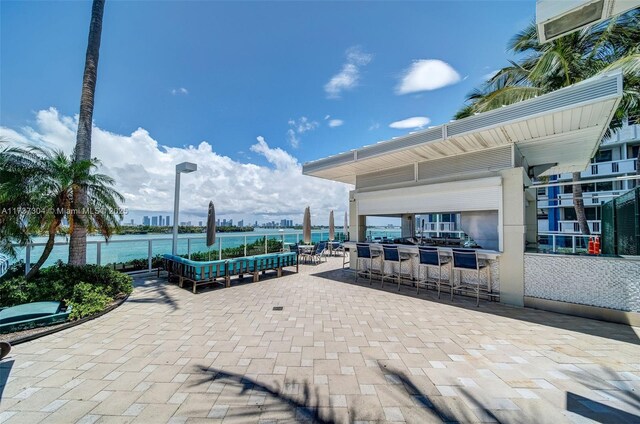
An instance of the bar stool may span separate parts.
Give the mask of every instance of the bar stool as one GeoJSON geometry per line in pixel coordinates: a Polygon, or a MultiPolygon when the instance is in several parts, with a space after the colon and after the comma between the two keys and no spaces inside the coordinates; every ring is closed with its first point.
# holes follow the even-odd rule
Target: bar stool
{"type": "Polygon", "coordinates": [[[410,256],[399,253],[398,246],[394,245],[383,245],[382,275],[382,288],[384,285],[385,276],[393,279],[397,279],[398,287],[398,292],[400,289],[400,285],[402,277],[402,264],[410,260],[410,256]],[[391,271],[388,275],[386,272],[386,265],[390,264],[391,271]],[[394,270],[397,264],[397,272],[394,270]]]}
{"type": "MultiPolygon", "coordinates": [[[[452,249],[453,261],[453,271],[458,270],[460,273],[459,286],[468,285],[476,292],[476,297],[477,299],[476,306],[479,306],[480,280],[480,270],[487,270],[487,285],[489,289],[491,286],[491,272],[488,262],[483,265],[479,263],[477,252],[476,250],[458,249],[452,249]],[[468,283],[462,283],[462,271],[475,271],[476,275],[476,280],[475,285],[468,283]]],[[[453,275],[452,282],[454,286],[452,286],[452,293],[455,286],[455,277],[453,275]]]]}
{"type": "Polygon", "coordinates": [[[369,261],[369,265],[368,270],[370,285],[371,285],[372,281],[373,259],[377,259],[381,256],[379,252],[372,251],[368,243],[356,243],[357,254],[356,267],[356,272],[355,281],[357,282],[360,270],[360,266],[361,260],[369,261]]]}
{"type": "MultiPolygon", "coordinates": [[[[438,298],[440,298],[440,288],[442,284],[450,285],[450,283],[442,279],[442,266],[448,266],[449,270],[449,276],[451,279],[451,258],[440,256],[438,247],[418,246],[419,256],[419,271],[418,278],[420,278],[420,270],[424,268],[425,270],[425,279],[416,283],[417,290],[417,294],[419,294],[419,290],[420,284],[424,283],[427,287],[431,282],[429,279],[429,268],[438,268],[438,278],[433,280],[438,290],[438,298]]],[[[451,288],[451,300],[453,300],[453,288],[451,288]]]]}

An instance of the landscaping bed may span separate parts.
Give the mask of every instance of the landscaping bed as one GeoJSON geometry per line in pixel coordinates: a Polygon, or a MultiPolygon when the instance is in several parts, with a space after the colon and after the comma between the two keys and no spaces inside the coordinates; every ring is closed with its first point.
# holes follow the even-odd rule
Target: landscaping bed
{"type": "Polygon", "coordinates": [[[60,262],[53,266],[42,270],[36,276],[29,280],[24,279],[24,264],[16,264],[5,276],[0,279],[0,307],[4,308],[33,302],[58,301],[71,308],[68,321],[45,326],[26,326],[13,332],[0,335],[0,340],[19,340],[42,332],[49,333],[51,329],[67,326],[72,323],[82,320],[91,319],[119,305],[133,290],[132,277],[109,268],[95,265],[70,266],[60,262]]]}

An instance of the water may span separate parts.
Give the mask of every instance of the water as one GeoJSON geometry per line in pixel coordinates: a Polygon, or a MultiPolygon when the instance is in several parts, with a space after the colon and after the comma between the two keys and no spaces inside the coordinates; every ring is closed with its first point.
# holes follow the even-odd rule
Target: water
{"type": "MultiPolygon", "coordinates": [[[[151,256],[170,253],[172,246],[172,234],[141,234],[139,235],[114,235],[108,243],[104,242],[104,238],[100,236],[88,236],[87,255],[87,263],[93,264],[97,263],[97,246],[100,245],[100,264],[122,263],[137,259],[147,259],[151,243],[151,256]]],[[[301,230],[285,229],[281,231],[270,229],[256,229],[255,231],[238,233],[218,233],[216,243],[208,249],[206,245],[205,234],[180,234],[178,240],[178,254],[185,254],[189,252],[212,251],[212,258],[221,249],[240,246],[246,243],[250,244],[265,237],[287,243],[295,243],[302,240],[302,234],[301,230]]],[[[56,244],[44,266],[50,266],[60,259],[65,263],[68,259],[68,240],[62,236],[56,238],[56,244]]],[[[399,236],[399,230],[384,228],[369,228],[366,232],[374,237],[379,236],[395,237],[399,236]]],[[[314,230],[312,234],[312,242],[328,239],[328,230],[314,230]]],[[[45,246],[32,246],[31,251],[30,262],[34,263],[38,260],[45,246]]],[[[22,248],[18,250],[17,260],[25,260],[26,249],[22,248]]],[[[46,243],[47,237],[33,237],[33,243],[46,243]]],[[[336,228],[336,239],[343,240],[343,232],[336,228]]]]}

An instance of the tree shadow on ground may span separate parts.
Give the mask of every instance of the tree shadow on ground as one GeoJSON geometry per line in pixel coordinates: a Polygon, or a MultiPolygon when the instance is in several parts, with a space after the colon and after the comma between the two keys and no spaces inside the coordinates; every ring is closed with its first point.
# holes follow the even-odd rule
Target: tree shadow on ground
{"type": "Polygon", "coordinates": [[[572,392],[566,392],[566,410],[598,422],[609,422],[613,423],[624,422],[635,422],[640,423],[640,416],[634,412],[640,413],[640,396],[636,391],[631,381],[637,381],[638,377],[634,374],[625,372],[619,373],[607,367],[599,367],[590,371],[563,371],[580,384],[591,390],[595,390],[605,400],[599,401],[593,400],[572,392]],[[636,411],[630,413],[628,410],[636,411]]]}
{"type": "MultiPolygon", "coordinates": [[[[241,388],[240,395],[250,395],[260,393],[278,401],[293,415],[298,422],[303,421],[321,424],[332,424],[340,421],[333,410],[335,406],[325,403],[323,408],[320,398],[320,394],[316,387],[305,380],[302,384],[302,394],[293,394],[287,393],[287,387],[295,386],[299,384],[296,380],[285,381],[283,388],[275,381],[273,387],[245,376],[210,367],[200,367],[199,371],[210,376],[205,381],[232,384],[241,388]]],[[[398,398],[398,405],[407,404],[406,399],[411,400],[411,404],[421,409],[430,416],[426,418],[430,423],[435,417],[445,423],[451,423],[475,421],[479,418],[469,409],[466,414],[462,412],[439,406],[440,402],[430,397],[419,389],[404,372],[390,368],[378,361],[379,370],[386,380],[395,382],[391,387],[395,388],[395,394],[398,398]]],[[[360,411],[350,405],[343,405],[348,408],[349,422],[370,421],[370,417],[364,417],[370,411],[360,411]]],[[[481,409],[487,417],[497,424],[501,422],[493,413],[476,401],[477,409],[481,409]]],[[[258,407],[256,415],[268,410],[258,407]]],[[[466,393],[467,398],[473,398],[470,394],[466,393]]],[[[193,385],[203,384],[201,380],[193,385]]],[[[384,420],[381,416],[377,421],[384,420]]]]}
{"type": "Polygon", "coordinates": [[[0,400],[3,398],[3,394],[11,372],[11,370],[14,364],[14,359],[4,359],[0,364],[0,400]]]}
{"type": "Polygon", "coordinates": [[[619,324],[540,310],[529,308],[512,307],[495,302],[491,302],[487,300],[481,301],[478,308],[475,303],[475,297],[472,298],[456,294],[452,302],[448,293],[443,293],[439,300],[434,290],[420,289],[420,295],[416,295],[415,288],[408,285],[402,285],[399,292],[396,285],[387,285],[383,288],[374,280],[373,285],[369,285],[368,280],[360,279],[357,284],[354,280],[354,272],[338,268],[332,270],[311,274],[312,276],[347,284],[374,289],[380,291],[428,301],[462,309],[484,313],[544,326],[548,326],[624,342],[640,345],[640,339],[632,327],[624,324],[619,324]]]}
{"type": "Polygon", "coordinates": [[[144,291],[136,293],[136,297],[130,297],[126,302],[146,304],[164,304],[169,306],[174,312],[180,308],[177,303],[167,291],[165,282],[151,281],[144,284],[137,282],[136,287],[143,287],[144,291]]]}

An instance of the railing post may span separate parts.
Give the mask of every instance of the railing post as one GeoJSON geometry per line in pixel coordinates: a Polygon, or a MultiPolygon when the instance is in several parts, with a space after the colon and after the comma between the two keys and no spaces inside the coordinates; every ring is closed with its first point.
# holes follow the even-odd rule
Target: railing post
{"type": "Polygon", "coordinates": [[[101,246],[102,242],[98,241],[96,245],[96,263],[99,267],[101,264],[101,246]]]}
{"type": "Polygon", "coordinates": [[[267,248],[267,241],[268,237],[269,236],[265,235],[265,242],[264,244],[265,252],[263,253],[267,254],[268,253],[267,248]]]}
{"type": "Polygon", "coordinates": [[[557,248],[556,247],[556,234],[552,234],[552,252],[554,252],[555,253],[557,248]]]}
{"type": "Polygon", "coordinates": [[[219,244],[219,260],[221,260],[222,248],[222,238],[218,238],[219,244]]]}
{"type": "Polygon", "coordinates": [[[30,270],[31,250],[31,243],[28,243],[26,246],[25,259],[25,276],[30,270]]]}
{"type": "Polygon", "coordinates": [[[244,255],[246,258],[247,254],[247,237],[245,234],[244,239],[244,255]]]}
{"type": "Polygon", "coordinates": [[[576,236],[574,235],[570,236],[572,237],[572,253],[576,253],[576,236]]]}
{"type": "Polygon", "coordinates": [[[151,271],[152,269],[152,251],[153,253],[152,246],[152,239],[149,239],[148,242],[148,271],[151,271]]]}
{"type": "Polygon", "coordinates": [[[187,248],[188,252],[188,258],[190,261],[191,257],[191,238],[188,238],[187,240],[188,250],[187,248]]]}

